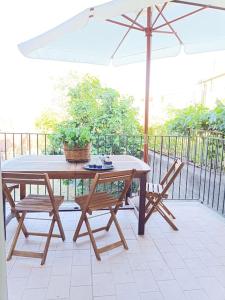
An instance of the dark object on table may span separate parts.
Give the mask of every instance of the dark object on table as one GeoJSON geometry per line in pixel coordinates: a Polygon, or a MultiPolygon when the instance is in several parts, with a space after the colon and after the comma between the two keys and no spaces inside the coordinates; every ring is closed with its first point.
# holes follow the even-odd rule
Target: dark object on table
{"type": "Polygon", "coordinates": [[[115,167],[112,165],[104,165],[106,164],[99,166],[98,166],[90,164],[86,164],[85,166],[84,164],[84,169],[89,170],[100,170],[98,171],[103,170],[111,170],[115,167]]]}

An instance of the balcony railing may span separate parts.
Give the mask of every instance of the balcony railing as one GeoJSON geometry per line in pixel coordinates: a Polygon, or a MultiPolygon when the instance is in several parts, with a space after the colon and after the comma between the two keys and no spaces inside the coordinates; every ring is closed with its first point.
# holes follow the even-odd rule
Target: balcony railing
{"type": "MultiPolygon", "coordinates": [[[[149,151],[151,171],[149,175],[149,180],[155,183],[159,182],[163,175],[168,169],[174,158],[179,158],[187,163],[173,186],[170,193],[169,198],[176,200],[198,200],[225,215],[225,176],[224,169],[225,165],[224,150],[225,140],[219,135],[213,136],[208,133],[198,132],[193,132],[186,136],[149,136],[149,151]]],[[[0,133],[0,143],[1,159],[4,160],[10,159],[19,155],[28,155],[33,154],[37,155],[46,154],[52,154],[56,151],[50,147],[49,135],[40,133],[0,133]]],[[[94,136],[92,143],[92,154],[127,154],[142,158],[143,136],[118,136],[110,135],[100,136],[94,136]]],[[[55,192],[64,196],[66,201],[72,200],[77,195],[85,193],[89,187],[90,182],[83,180],[73,180],[69,181],[55,180],[52,182],[55,192]]],[[[138,183],[134,183],[133,189],[134,193],[138,187],[138,183]]]]}

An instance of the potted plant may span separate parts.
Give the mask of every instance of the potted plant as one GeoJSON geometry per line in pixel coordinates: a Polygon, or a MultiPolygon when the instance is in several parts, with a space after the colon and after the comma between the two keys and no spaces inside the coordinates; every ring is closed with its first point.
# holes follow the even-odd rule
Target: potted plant
{"type": "Polygon", "coordinates": [[[64,153],[67,161],[72,162],[76,162],[87,161],[90,159],[91,145],[91,136],[89,127],[83,125],[79,125],[75,122],[70,120],[68,121],[64,121],[58,124],[53,136],[52,137],[55,145],[63,145],[64,153]]]}

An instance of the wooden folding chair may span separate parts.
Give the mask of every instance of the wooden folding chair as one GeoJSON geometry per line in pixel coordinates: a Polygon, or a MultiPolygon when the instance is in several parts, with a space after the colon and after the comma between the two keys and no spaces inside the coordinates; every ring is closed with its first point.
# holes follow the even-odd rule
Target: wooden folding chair
{"type": "Polygon", "coordinates": [[[174,220],[176,218],[163,202],[164,199],[168,198],[168,194],[167,193],[169,189],[174,182],[177,176],[181,171],[184,165],[184,163],[179,160],[175,160],[171,167],[170,167],[168,171],[159,184],[155,184],[147,183],[146,200],[145,210],[146,214],[145,221],[145,223],[154,212],[159,212],[161,215],[166,221],[174,230],[178,230],[178,229],[175,224],[174,224],[170,218],[171,216],[174,220]]]}
{"type": "Polygon", "coordinates": [[[74,235],[73,240],[76,241],[78,237],[82,237],[86,235],[89,235],[97,260],[101,260],[100,253],[113,249],[122,245],[126,250],[128,247],[116,217],[116,214],[118,210],[126,196],[126,194],[131,184],[132,180],[135,170],[130,170],[128,171],[124,171],[101,173],[96,174],[90,189],[90,193],[87,195],[75,198],[75,202],[78,203],[82,211],[82,213],[75,232],[74,235]],[[113,222],[114,222],[120,238],[120,240],[116,242],[101,248],[97,248],[93,233],[98,232],[104,230],[109,231],[110,228],[113,222]],[[95,211],[108,208],[111,215],[108,222],[106,226],[94,229],[94,230],[91,229],[87,214],[91,215],[93,211],[95,211]],[[111,184],[114,182],[123,182],[124,184],[123,189],[119,196],[114,196],[108,192],[98,192],[97,189],[99,185],[106,184],[111,184]],[[83,222],[85,222],[87,228],[87,232],[81,233],[80,232],[83,222]]]}
{"type": "Polygon", "coordinates": [[[26,173],[19,173],[3,172],[2,174],[3,192],[9,203],[11,207],[12,213],[14,213],[16,218],[19,223],[8,255],[7,260],[10,260],[12,256],[20,256],[37,258],[41,258],[41,266],[45,263],[46,258],[51,238],[52,237],[62,238],[63,242],[65,240],[65,236],[58,211],[59,206],[62,204],[64,198],[61,196],[54,196],[49,179],[48,174],[26,173]],[[39,213],[41,212],[45,212],[52,216],[52,220],[49,231],[48,233],[34,232],[29,232],[24,224],[25,217],[27,213],[39,213]],[[15,249],[18,238],[21,230],[26,238],[30,235],[37,236],[42,236],[47,237],[47,239],[44,250],[43,252],[39,252],[21,251],[15,249]],[[10,192],[10,188],[7,184],[32,185],[40,185],[45,186],[47,191],[48,195],[28,195],[23,198],[19,202],[15,203],[10,192]],[[59,230],[60,234],[53,234],[54,224],[57,223],[59,230]]]}

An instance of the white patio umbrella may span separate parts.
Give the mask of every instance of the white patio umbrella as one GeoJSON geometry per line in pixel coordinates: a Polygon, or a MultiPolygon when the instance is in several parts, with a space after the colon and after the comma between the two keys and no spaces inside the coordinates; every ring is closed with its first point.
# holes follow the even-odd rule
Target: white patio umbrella
{"type": "Polygon", "coordinates": [[[146,81],[145,104],[144,131],[144,159],[147,163],[148,157],[148,139],[150,84],[150,66],[151,58],[160,58],[172,56],[176,56],[180,51],[182,46],[185,53],[190,54],[209,51],[221,50],[225,49],[225,0],[188,0],[184,1],[145,0],[116,0],[94,7],[89,8],[60,25],[52,29],[45,33],[23,43],[19,44],[20,51],[26,56],[31,58],[106,65],[111,62],[115,65],[120,65],[134,63],[146,60],[146,81]]]}

